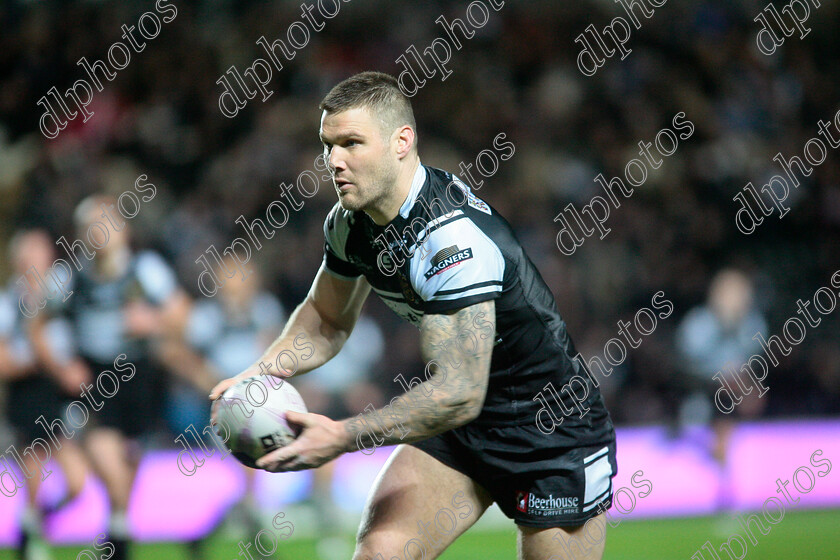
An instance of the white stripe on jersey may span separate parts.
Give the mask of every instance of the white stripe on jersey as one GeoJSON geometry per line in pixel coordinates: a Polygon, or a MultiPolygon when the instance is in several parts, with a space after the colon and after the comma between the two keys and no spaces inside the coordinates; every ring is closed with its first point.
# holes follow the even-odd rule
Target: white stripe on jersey
{"type": "MultiPolygon", "coordinates": [[[[325,221],[323,229],[326,242],[330,250],[343,261],[347,261],[348,258],[345,252],[345,247],[350,231],[350,222],[349,218],[351,212],[343,209],[339,204],[336,204],[325,221]]],[[[348,277],[337,275],[343,278],[348,277]]]]}
{"type": "MultiPolygon", "coordinates": [[[[422,231],[417,236],[417,243],[411,245],[407,252],[410,255],[414,255],[415,250],[420,246],[424,245],[424,239],[426,238],[430,231],[437,228],[438,224],[465,214],[462,210],[454,210],[452,212],[428,222],[422,231]]],[[[424,252],[428,252],[428,248],[424,248],[424,252]]]]}
{"type": "Polygon", "coordinates": [[[373,291],[380,295],[382,295],[399,298],[399,299],[403,300],[405,299],[403,294],[398,292],[393,292],[385,290],[380,289],[372,286],[373,291]]]}
{"type": "Polygon", "coordinates": [[[434,300],[445,301],[455,300],[468,297],[479,294],[497,291],[501,292],[502,288],[501,283],[500,284],[491,286],[484,286],[464,291],[458,291],[458,293],[443,295],[438,295],[434,300]]]}

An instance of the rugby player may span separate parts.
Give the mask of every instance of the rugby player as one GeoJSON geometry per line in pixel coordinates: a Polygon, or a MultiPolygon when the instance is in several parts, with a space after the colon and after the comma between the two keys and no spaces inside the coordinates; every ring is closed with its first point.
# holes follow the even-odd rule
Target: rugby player
{"type": "MultiPolygon", "coordinates": [[[[252,367],[214,387],[209,398],[216,399],[237,380],[260,374],[289,375],[271,367],[280,351],[293,349],[294,338],[302,333],[315,345],[315,353],[295,373],[305,373],[332,358],[345,342],[371,289],[395,312],[418,327],[422,358],[427,362],[427,380],[417,382],[386,409],[337,422],[321,415],[287,413],[287,418],[303,428],[295,442],[266,454],[258,462],[259,467],[275,472],[314,468],[358,447],[361,440],[399,445],[383,468],[368,498],[357,538],[354,560],[402,558],[409,555],[408,541],[445,506],[459,498],[473,505],[452,530],[426,524],[423,558],[436,558],[495,501],[517,527],[520,560],[601,559],[605,539],[596,539],[569,556],[568,538],[582,538],[584,523],[591,519],[605,531],[603,510],[611,506],[612,478],[616,472],[614,428],[599,392],[588,377],[549,290],[505,219],[450,173],[420,164],[412,107],[391,75],[366,71],[337,84],[321,102],[320,136],[339,200],[325,220],[325,256],[307,297],[294,311],[281,335],[252,367]],[[550,382],[558,389],[579,373],[589,388],[582,404],[587,414],[569,413],[549,435],[536,426],[537,403],[532,399],[550,382]],[[403,254],[376,241],[387,229],[408,233],[418,225],[423,226],[401,240],[403,254]]],[[[574,408],[572,401],[562,403],[567,411],[574,408]]]]}
{"type": "Polygon", "coordinates": [[[45,272],[53,265],[54,246],[47,232],[39,229],[16,231],[10,242],[10,259],[16,274],[15,283],[10,282],[6,290],[0,292],[0,380],[6,387],[6,417],[14,430],[19,451],[8,460],[19,457],[21,470],[27,478],[26,504],[23,511],[18,547],[20,560],[41,560],[52,558],[43,531],[49,517],[78,496],[84,488],[89,466],[81,449],[74,441],[67,438],[53,422],[57,418],[63,418],[65,405],[78,394],[80,384],[89,381],[86,377],[75,375],[79,371],[68,367],[71,339],[66,322],[51,316],[55,310],[52,304],[32,318],[24,317],[18,306],[29,297],[47,300],[47,291],[55,287],[36,281],[32,269],[45,272]],[[36,446],[30,451],[26,450],[38,440],[49,442],[49,453],[59,464],[64,475],[67,489],[63,497],[49,505],[39,503],[38,496],[44,474],[36,446]],[[30,284],[26,289],[18,278],[22,278],[30,284]]]}
{"type": "Polygon", "coordinates": [[[72,296],[66,301],[64,311],[71,325],[76,345],[74,363],[89,378],[95,381],[101,372],[114,369],[114,359],[122,353],[132,365],[131,378],[123,377],[115,395],[106,399],[91,414],[91,425],[86,429],[85,447],[94,470],[103,482],[109,499],[110,510],[107,539],[114,547],[113,560],[127,560],[129,556],[130,530],[128,516],[129,501],[144,445],[158,432],[166,380],[156,344],[182,330],[190,309],[189,299],[179,286],[174,272],[158,254],[151,251],[133,252],[130,242],[130,226],[124,221],[120,227],[109,221],[106,225],[103,213],[117,204],[117,199],[108,195],[91,195],[80,202],[74,212],[74,222],[80,237],[96,223],[107,229],[106,243],[83,262],[78,255],[85,255],[82,245],[73,245],[74,258],[84,265],[72,278],[72,296]]]}

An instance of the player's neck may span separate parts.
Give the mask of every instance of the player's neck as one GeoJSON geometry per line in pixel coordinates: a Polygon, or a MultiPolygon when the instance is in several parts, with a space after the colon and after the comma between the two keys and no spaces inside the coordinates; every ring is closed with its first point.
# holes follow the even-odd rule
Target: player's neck
{"type": "Polygon", "coordinates": [[[366,209],[365,211],[376,224],[380,226],[384,226],[391,222],[399,213],[399,211],[409,194],[417,169],[420,164],[419,156],[415,154],[407,161],[402,165],[395,182],[396,182],[395,188],[391,191],[390,195],[384,198],[376,208],[366,209]]]}
{"type": "Polygon", "coordinates": [[[127,246],[119,249],[115,249],[107,253],[102,255],[94,261],[94,270],[97,275],[104,279],[111,279],[122,275],[128,267],[131,254],[127,246]]]}

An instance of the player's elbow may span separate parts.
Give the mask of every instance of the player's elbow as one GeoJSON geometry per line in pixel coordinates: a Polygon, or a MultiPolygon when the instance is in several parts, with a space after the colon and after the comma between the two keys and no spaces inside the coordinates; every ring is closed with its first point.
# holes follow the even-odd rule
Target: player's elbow
{"type": "Polygon", "coordinates": [[[459,426],[466,424],[476,419],[480,414],[483,407],[484,393],[473,392],[472,394],[464,395],[450,403],[450,409],[452,416],[453,423],[459,426]]]}
{"type": "Polygon", "coordinates": [[[461,424],[466,424],[476,419],[480,415],[482,408],[482,404],[479,400],[478,402],[469,406],[464,412],[464,420],[461,424]]]}

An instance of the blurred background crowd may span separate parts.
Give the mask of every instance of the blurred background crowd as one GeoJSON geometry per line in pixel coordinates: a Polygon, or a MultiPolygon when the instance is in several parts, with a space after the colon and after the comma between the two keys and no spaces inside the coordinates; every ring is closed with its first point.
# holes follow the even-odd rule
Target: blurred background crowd
{"type": "MultiPolygon", "coordinates": [[[[603,355],[603,344],[661,289],[676,308],[603,385],[607,403],[617,425],[675,423],[710,416],[708,402],[693,406],[696,389],[727,363],[738,366],[759,349],[751,338],[759,328],[769,337],[821,286],[826,286],[840,259],[840,159],[835,152],[789,195],[790,213],[781,220],[774,213],[749,237],[736,230],[734,197],[750,180],[758,187],[783,170],[772,159],[776,153],[801,156],[804,142],[817,135],[817,120],[832,120],[839,107],[837,4],[825,2],[807,24],[814,28],[804,41],[795,34],[770,58],[756,51],[754,18],[765,5],[759,1],[685,0],[670,2],[633,31],[628,59],[612,58],[591,78],[578,71],[576,38],[590,23],[600,29],[623,10],[611,1],[510,1],[452,57],[449,79],[432,78],[413,99],[422,163],[456,172],[460,161],[470,163],[502,131],[517,151],[477,193],[508,218],[551,290],[583,356],[603,355]],[[570,201],[579,208],[602,191],[594,176],[623,177],[624,165],[682,110],[697,129],[609,218],[607,239],[588,238],[572,257],[563,256],[554,243],[559,224],[552,221],[570,201]],[[727,271],[713,291],[713,278],[727,271]]],[[[411,43],[421,50],[444,32],[434,19],[463,17],[467,2],[351,0],[267,86],[277,92],[266,102],[251,100],[235,119],[224,118],[218,107],[219,79],[232,64],[241,70],[265,53],[255,40],[283,37],[290,22],[300,19],[300,2],[176,0],[178,16],[94,98],[90,121],[74,120],[55,140],[47,141],[37,129],[43,109],[35,102],[55,85],[61,92],[85,74],[77,59],[104,60],[123,23],[133,24],[150,2],[117,2],[9,1],[0,5],[0,237],[7,244],[15,232],[35,228],[76,240],[72,211],[83,198],[96,193],[121,194],[143,173],[157,186],[157,194],[130,223],[132,248],[161,254],[191,304],[190,350],[225,369],[220,316],[231,297],[262,312],[244,323],[270,337],[305,294],[322,258],[324,217],[337,198],[328,181],[253,258],[257,272],[245,282],[233,277],[211,303],[197,290],[198,257],[212,244],[221,250],[244,233],[236,218],[264,218],[267,205],[279,197],[279,184],[292,182],[319,155],[317,104],[330,87],[354,72],[372,69],[398,74],[402,69],[395,61],[411,43]]],[[[422,375],[416,331],[370,297],[358,344],[303,395],[315,410],[347,415],[402,391],[393,377],[422,375]]],[[[761,404],[743,408],[751,418],[840,414],[840,353],[838,312],[827,316],[768,376],[769,391],[761,404]]],[[[169,429],[179,434],[186,390],[171,390],[169,429]]],[[[0,271],[10,289],[19,275],[4,255],[0,271]]]]}

